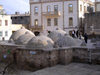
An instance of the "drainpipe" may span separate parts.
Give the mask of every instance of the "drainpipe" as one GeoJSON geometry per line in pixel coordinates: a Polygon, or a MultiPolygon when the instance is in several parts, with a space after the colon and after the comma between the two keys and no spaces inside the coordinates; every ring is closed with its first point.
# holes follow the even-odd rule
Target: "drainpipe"
{"type": "Polygon", "coordinates": [[[65,25],[64,20],[64,0],[63,1],[63,31],[65,28],[64,23],[65,25]]]}

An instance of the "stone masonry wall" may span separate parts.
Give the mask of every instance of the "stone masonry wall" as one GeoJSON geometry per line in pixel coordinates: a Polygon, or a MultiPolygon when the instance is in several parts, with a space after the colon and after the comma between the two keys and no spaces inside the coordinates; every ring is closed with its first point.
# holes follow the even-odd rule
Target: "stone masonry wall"
{"type": "Polygon", "coordinates": [[[58,51],[54,50],[56,51],[49,51],[35,50],[27,50],[19,49],[17,53],[17,63],[20,67],[21,69],[21,67],[30,69],[33,68],[39,69],[42,68],[56,65],[57,64],[59,60],[58,59],[58,51]]]}
{"type": "Polygon", "coordinates": [[[86,62],[87,64],[87,62],[91,63],[100,64],[100,57],[99,59],[100,55],[100,49],[95,49],[81,48],[74,48],[73,51],[73,61],[78,62],[86,62]]]}
{"type": "Polygon", "coordinates": [[[71,62],[72,58],[72,51],[71,47],[70,49],[62,49],[64,50],[59,49],[49,50],[35,49],[18,48],[16,46],[12,46],[2,45],[4,46],[0,46],[1,51],[0,54],[0,60],[1,58],[0,62],[3,61],[1,62],[5,62],[9,63],[8,62],[10,63],[14,61],[15,60],[19,68],[27,69],[32,70],[33,68],[38,69],[40,69],[46,67],[50,67],[56,65],[60,63],[63,64],[67,64],[71,62]],[[14,53],[16,53],[15,55],[14,57],[14,53]],[[6,53],[6,58],[5,56],[6,53]]]}
{"type": "Polygon", "coordinates": [[[35,50],[31,49],[33,50],[27,49],[18,49],[17,52],[18,50],[17,55],[17,62],[20,67],[22,67],[30,69],[34,68],[39,69],[47,67],[49,67],[59,64],[66,64],[71,63],[72,59],[72,49],[63,49],[62,51],[57,49],[53,50],[49,50],[45,51],[41,50],[35,50]],[[33,51],[33,55],[32,53],[33,51]]]}
{"type": "Polygon", "coordinates": [[[5,62],[9,63],[13,61],[13,53],[15,49],[16,51],[16,46],[4,45],[0,45],[0,62],[5,62]]]}
{"type": "Polygon", "coordinates": [[[42,69],[40,68],[50,67],[58,64],[62,64],[65,65],[71,63],[72,61],[77,62],[88,62],[92,61],[92,62],[100,64],[100,57],[99,59],[100,55],[100,49],[95,49],[79,48],[66,48],[54,49],[50,50],[38,49],[33,49],[19,48],[16,46],[4,45],[0,45],[0,62],[3,62],[10,63],[14,61],[16,62],[16,64],[19,68],[31,70],[42,69]],[[94,54],[97,53],[99,54],[94,54]],[[91,55],[91,59],[90,57],[91,55]]]}
{"type": "Polygon", "coordinates": [[[59,57],[60,59],[59,60],[60,64],[64,64],[64,65],[68,64],[72,62],[73,55],[72,50],[74,49],[71,48],[67,48],[69,49],[63,49],[59,51],[59,57]]]}

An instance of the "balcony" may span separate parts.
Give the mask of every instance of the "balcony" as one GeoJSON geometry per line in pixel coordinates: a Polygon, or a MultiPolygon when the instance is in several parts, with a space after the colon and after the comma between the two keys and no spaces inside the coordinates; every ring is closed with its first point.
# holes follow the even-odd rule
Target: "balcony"
{"type": "Polygon", "coordinates": [[[31,29],[34,31],[42,31],[43,30],[43,26],[41,25],[42,26],[36,25],[35,26],[31,26],[31,29]]]}
{"type": "Polygon", "coordinates": [[[60,11],[56,12],[53,11],[49,12],[43,12],[42,15],[48,17],[48,18],[57,17],[61,16],[61,15],[60,11]]]}

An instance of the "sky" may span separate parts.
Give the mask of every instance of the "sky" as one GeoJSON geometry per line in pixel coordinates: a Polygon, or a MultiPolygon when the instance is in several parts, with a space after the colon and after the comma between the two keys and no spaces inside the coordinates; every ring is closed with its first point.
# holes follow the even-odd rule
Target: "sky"
{"type": "MultiPolygon", "coordinates": [[[[7,14],[14,14],[16,11],[22,13],[28,12],[30,7],[29,4],[29,0],[0,0],[0,5],[3,5],[4,9],[6,10],[7,14]]],[[[92,1],[93,1],[94,0],[92,0],[92,1]]]]}
{"type": "Polygon", "coordinates": [[[22,13],[30,11],[29,10],[29,6],[30,8],[29,4],[29,0],[0,0],[0,5],[3,5],[3,8],[6,10],[7,14],[13,14],[17,11],[22,13]]]}

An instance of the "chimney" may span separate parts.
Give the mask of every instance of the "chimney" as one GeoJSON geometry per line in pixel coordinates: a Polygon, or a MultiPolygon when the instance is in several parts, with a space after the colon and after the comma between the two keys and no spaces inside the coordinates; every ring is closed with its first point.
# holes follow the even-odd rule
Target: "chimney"
{"type": "Polygon", "coordinates": [[[21,13],[19,12],[15,12],[15,15],[19,15],[21,13]]]}

